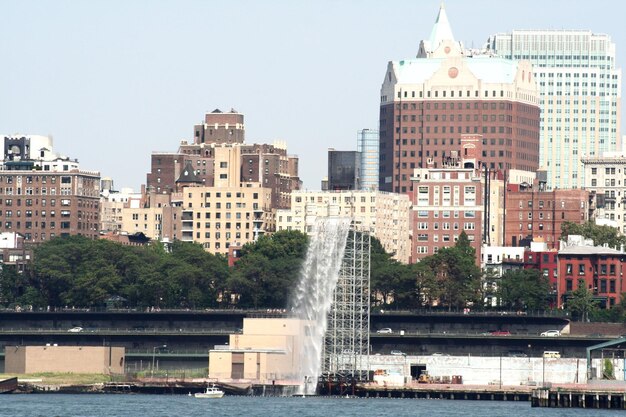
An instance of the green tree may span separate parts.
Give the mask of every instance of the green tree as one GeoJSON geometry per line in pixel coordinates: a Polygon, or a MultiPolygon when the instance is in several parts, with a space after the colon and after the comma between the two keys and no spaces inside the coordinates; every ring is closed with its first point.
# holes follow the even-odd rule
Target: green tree
{"type": "Polygon", "coordinates": [[[569,235],[580,235],[594,241],[594,245],[600,246],[607,245],[613,248],[618,248],[622,245],[626,244],[626,236],[621,235],[618,229],[604,225],[596,225],[593,221],[589,221],[583,224],[579,224],[571,222],[566,222],[562,224],[562,230],[561,239],[566,240],[569,235]]]}
{"type": "Polygon", "coordinates": [[[256,242],[248,243],[241,249],[239,261],[235,265],[226,283],[228,291],[227,298],[232,294],[238,299],[237,305],[241,307],[268,308],[286,308],[299,276],[299,272],[306,253],[309,238],[301,232],[284,230],[271,235],[262,236],[256,242]]]}
{"type": "Polygon", "coordinates": [[[455,246],[441,249],[437,254],[427,257],[422,260],[433,270],[440,284],[441,293],[440,298],[442,304],[447,306],[449,310],[455,309],[460,309],[468,305],[482,305],[480,288],[481,284],[481,273],[480,269],[476,264],[475,253],[475,249],[471,247],[468,237],[463,230],[460,235],[458,240],[455,246]]]}
{"type": "Polygon", "coordinates": [[[567,301],[566,305],[568,309],[578,320],[586,322],[589,321],[589,315],[598,310],[597,302],[594,298],[593,294],[584,286],[579,286],[571,295],[571,296],[567,301]]]}
{"type": "Polygon", "coordinates": [[[393,259],[391,254],[387,253],[378,239],[371,236],[370,249],[370,282],[372,305],[385,306],[393,302],[396,286],[400,272],[397,261],[393,259]]]}
{"type": "Polygon", "coordinates": [[[420,262],[407,266],[413,279],[413,292],[415,299],[415,306],[418,307],[431,306],[441,295],[441,288],[440,283],[437,279],[435,273],[427,263],[420,262]]]}
{"type": "Polygon", "coordinates": [[[513,270],[505,272],[499,282],[498,291],[501,305],[506,308],[518,310],[534,310],[548,308],[548,297],[550,289],[549,279],[536,269],[525,269],[523,270],[513,270]]]}

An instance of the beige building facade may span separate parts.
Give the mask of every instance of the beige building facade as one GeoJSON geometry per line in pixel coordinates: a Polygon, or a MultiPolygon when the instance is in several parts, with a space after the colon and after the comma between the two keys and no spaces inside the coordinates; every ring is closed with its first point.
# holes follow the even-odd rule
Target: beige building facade
{"type": "Polygon", "coordinates": [[[263,383],[294,381],[297,375],[300,364],[300,339],[305,333],[305,322],[298,319],[288,318],[244,318],[242,334],[233,334],[229,336],[229,344],[225,346],[218,346],[209,352],[209,378],[214,378],[220,381],[247,380],[263,383]]]}
{"type": "Polygon", "coordinates": [[[124,373],[125,357],[125,347],[98,346],[5,346],[5,372],[9,374],[24,374],[48,372],[78,373],[91,374],[120,374],[124,373]]]}
{"type": "Polygon", "coordinates": [[[179,205],[181,210],[179,240],[200,243],[208,252],[227,254],[231,245],[241,246],[252,241],[267,232],[275,231],[274,213],[271,207],[272,194],[270,189],[262,187],[257,183],[246,183],[235,186],[207,187],[186,187],[181,192],[172,194],[172,202],[175,206],[179,205]]]}
{"type": "Polygon", "coordinates": [[[584,188],[589,191],[594,195],[595,207],[595,220],[597,224],[606,225],[617,228],[623,233],[626,233],[626,152],[606,152],[597,157],[582,157],[581,161],[584,167],[584,177],[585,179],[584,188]]]}
{"type": "Polygon", "coordinates": [[[363,226],[372,230],[374,235],[381,243],[387,252],[394,254],[394,259],[408,264],[411,250],[410,241],[410,220],[411,202],[408,195],[376,191],[345,190],[341,191],[300,191],[291,192],[291,210],[278,210],[276,217],[276,230],[296,230],[306,233],[310,232],[316,219],[320,217],[350,217],[363,226]]]}

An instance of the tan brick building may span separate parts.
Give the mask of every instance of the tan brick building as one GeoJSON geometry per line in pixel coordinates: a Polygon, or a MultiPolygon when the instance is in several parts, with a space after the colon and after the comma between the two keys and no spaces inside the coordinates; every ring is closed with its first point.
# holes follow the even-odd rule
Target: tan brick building
{"type": "Polygon", "coordinates": [[[50,372],[102,374],[124,374],[125,358],[125,347],[95,346],[65,346],[47,345],[45,346],[5,346],[5,372],[11,374],[24,374],[50,372]]]}
{"type": "Polygon", "coordinates": [[[231,244],[239,246],[252,241],[262,234],[275,231],[274,218],[274,211],[271,206],[272,198],[272,191],[268,188],[261,187],[259,183],[248,183],[232,186],[227,185],[212,187],[185,187],[181,192],[172,194],[172,204],[181,210],[180,221],[180,234],[176,233],[176,238],[185,241],[192,241],[202,244],[206,250],[212,253],[228,254],[228,250],[231,244]]]}
{"type": "Polygon", "coordinates": [[[287,153],[286,143],[277,140],[272,144],[244,144],[244,132],[243,115],[233,111],[226,113],[216,110],[211,113],[206,114],[204,123],[194,127],[194,142],[181,141],[177,152],[153,152],[151,159],[151,172],[147,174],[147,189],[160,193],[170,193],[176,190],[176,182],[189,162],[195,174],[204,186],[220,186],[220,175],[224,174],[222,165],[226,162],[229,172],[228,180],[242,183],[249,182],[256,182],[267,188],[272,189],[272,205],[277,208],[288,208],[290,191],[301,188],[301,182],[298,175],[299,163],[298,157],[287,153]],[[224,160],[225,149],[236,149],[237,160],[224,160]]]}

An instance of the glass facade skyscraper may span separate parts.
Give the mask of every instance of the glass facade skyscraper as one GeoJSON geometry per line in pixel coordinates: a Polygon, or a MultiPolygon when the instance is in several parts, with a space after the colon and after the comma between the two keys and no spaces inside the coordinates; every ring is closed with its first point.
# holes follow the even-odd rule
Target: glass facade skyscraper
{"type": "Polygon", "coordinates": [[[378,189],[379,173],[379,134],[378,130],[364,129],[357,132],[357,151],[361,153],[361,189],[373,191],[378,189]]]}
{"type": "Polygon", "coordinates": [[[584,186],[584,170],[581,157],[600,156],[603,152],[620,150],[621,70],[615,67],[615,45],[607,35],[578,30],[517,30],[512,32],[493,35],[488,39],[487,49],[504,58],[532,61],[534,74],[539,87],[541,112],[540,166],[548,171],[548,189],[563,188],[579,188],[584,186]]]}

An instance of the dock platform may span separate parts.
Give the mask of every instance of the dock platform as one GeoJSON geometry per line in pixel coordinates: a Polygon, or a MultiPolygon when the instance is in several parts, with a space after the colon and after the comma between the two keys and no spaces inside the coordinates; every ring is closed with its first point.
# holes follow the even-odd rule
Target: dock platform
{"type": "Polygon", "coordinates": [[[587,389],[577,389],[539,388],[533,390],[531,396],[531,407],[561,408],[578,408],[601,409],[609,409],[626,410],[626,390],[622,389],[601,390],[587,389]]]}

